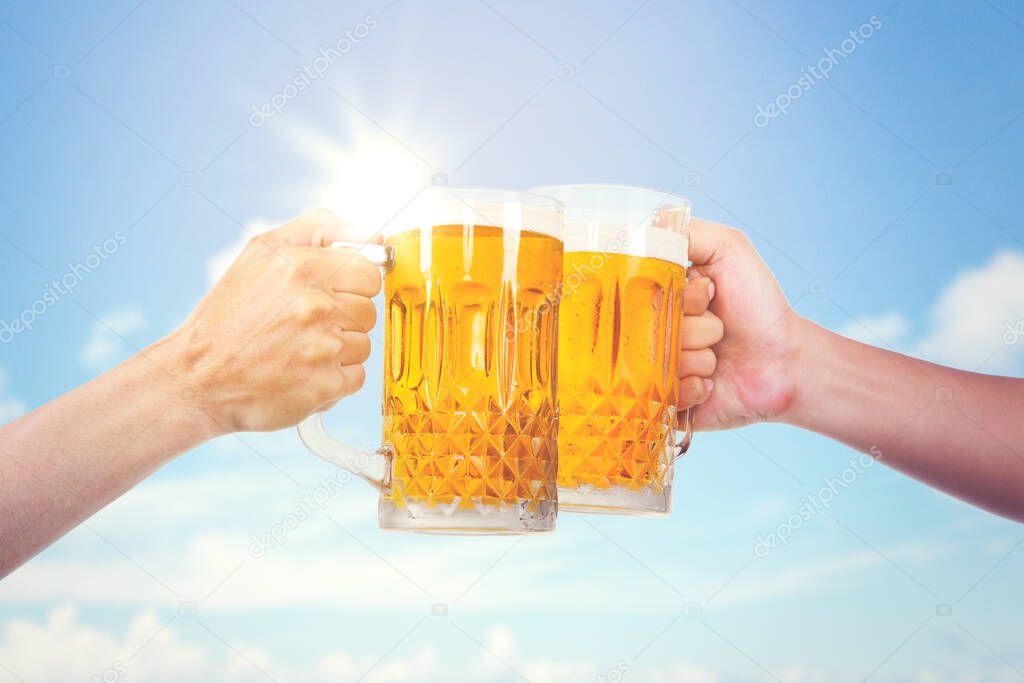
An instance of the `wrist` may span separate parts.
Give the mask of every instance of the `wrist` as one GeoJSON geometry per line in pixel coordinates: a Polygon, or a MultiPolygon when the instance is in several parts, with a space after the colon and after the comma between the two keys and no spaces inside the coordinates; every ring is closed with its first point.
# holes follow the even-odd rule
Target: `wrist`
{"type": "Polygon", "coordinates": [[[822,395],[823,379],[830,375],[829,362],[835,358],[834,347],[836,335],[807,319],[793,312],[794,319],[787,334],[793,345],[788,375],[791,383],[791,399],[776,417],[776,421],[797,426],[808,427],[808,421],[826,398],[822,395]]]}
{"type": "Polygon", "coordinates": [[[167,404],[169,417],[178,423],[185,441],[184,448],[191,448],[230,432],[207,406],[206,380],[193,354],[188,351],[187,332],[179,329],[143,350],[139,355],[138,362],[149,364],[154,372],[154,384],[167,404]]]}

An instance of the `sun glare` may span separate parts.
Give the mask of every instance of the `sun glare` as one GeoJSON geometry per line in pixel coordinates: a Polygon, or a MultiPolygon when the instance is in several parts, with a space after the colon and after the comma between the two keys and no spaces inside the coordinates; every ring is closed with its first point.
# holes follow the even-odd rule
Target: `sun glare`
{"type": "Polygon", "coordinates": [[[432,170],[427,163],[395,139],[362,119],[350,116],[347,122],[348,133],[344,136],[351,142],[342,144],[320,132],[310,130],[292,131],[303,149],[323,168],[325,183],[319,194],[319,203],[354,224],[367,237],[382,229],[419,191],[430,184],[432,170]]]}

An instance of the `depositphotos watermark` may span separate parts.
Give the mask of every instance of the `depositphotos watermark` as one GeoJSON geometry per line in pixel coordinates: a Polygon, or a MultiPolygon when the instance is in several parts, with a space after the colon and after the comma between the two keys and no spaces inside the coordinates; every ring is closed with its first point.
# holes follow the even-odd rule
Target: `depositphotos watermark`
{"type": "MultiPolygon", "coordinates": [[[[296,504],[292,511],[285,515],[268,530],[261,534],[251,534],[250,538],[249,555],[256,559],[263,557],[269,549],[283,545],[289,533],[294,530],[304,521],[313,516],[316,512],[325,510],[327,502],[350,482],[353,476],[348,470],[340,469],[330,478],[318,477],[319,486],[309,493],[295,499],[296,504]]],[[[362,469],[370,463],[368,454],[360,453],[356,458],[355,466],[362,469]]]]}
{"type": "Polygon", "coordinates": [[[350,51],[378,27],[378,22],[372,15],[368,15],[352,29],[345,29],[343,37],[334,43],[319,48],[317,57],[310,63],[295,69],[297,76],[287,83],[265,102],[259,105],[252,103],[249,121],[251,126],[258,128],[264,125],[267,120],[282,113],[287,104],[316,81],[322,79],[328,70],[347,55],[350,51]]]}
{"type": "Polygon", "coordinates": [[[797,80],[771,102],[766,105],[758,105],[753,121],[755,126],[763,128],[773,119],[787,114],[792,104],[810,90],[822,79],[829,80],[831,71],[839,64],[841,59],[846,59],[866,40],[872,37],[876,31],[882,28],[882,22],[877,16],[873,16],[857,29],[849,31],[849,37],[840,42],[839,48],[821,48],[824,55],[817,63],[803,68],[797,80]]]}
{"type": "Polygon", "coordinates": [[[5,344],[10,343],[18,334],[31,330],[37,319],[58,303],[64,297],[72,295],[78,284],[127,243],[127,237],[119,230],[99,245],[94,245],[93,251],[87,255],[78,263],[68,262],[66,270],[59,279],[52,280],[44,292],[17,316],[9,320],[0,319],[0,343],[5,344]]]}
{"type": "Polygon", "coordinates": [[[515,325],[506,328],[506,340],[511,341],[517,336],[528,330],[538,329],[544,317],[553,313],[555,307],[568,294],[573,296],[589,277],[602,270],[611,256],[624,253],[632,241],[628,230],[623,230],[608,240],[607,244],[599,245],[598,250],[591,253],[585,264],[581,264],[574,261],[571,272],[566,272],[553,291],[535,308],[528,310],[524,316],[517,317],[515,325]]]}
{"type": "Polygon", "coordinates": [[[1002,340],[1006,345],[1011,346],[1016,345],[1020,340],[1024,339],[1024,319],[1014,322],[1013,324],[1009,321],[1004,322],[1005,330],[1002,336],[1002,340]]]}
{"type": "Polygon", "coordinates": [[[610,668],[602,674],[598,674],[595,678],[595,683],[620,683],[632,673],[631,667],[623,660],[619,660],[616,665],[610,668]]]}
{"type": "Polygon", "coordinates": [[[833,500],[878,460],[882,458],[882,453],[875,445],[869,449],[869,454],[862,454],[856,459],[849,459],[849,465],[836,477],[826,478],[823,485],[817,493],[802,499],[800,507],[772,531],[765,535],[758,533],[753,551],[756,557],[763,559],[774,549],[782,545],[786,545],[794,532],[820,512],[829,510],[833,500]]]}
{"type": "Polygon", "coordinates": [[[99,673],[93,675],[92,680],[95,683],[114,683],[127,675],[127,667],[118,660],[105,670],[99,673]]]}

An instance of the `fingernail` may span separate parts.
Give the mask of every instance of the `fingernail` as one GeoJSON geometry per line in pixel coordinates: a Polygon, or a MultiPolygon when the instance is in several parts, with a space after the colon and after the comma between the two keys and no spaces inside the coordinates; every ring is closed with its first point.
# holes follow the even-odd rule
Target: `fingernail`
{"type": "Polygon", "coordinates": [[[714,387],[714,381],[708,378],[704,378],[703,382],[706,394],[710,394],[714,387]]]}
{"type": "Polygon", "coordinates": [[[709,302],[714,300],[715,293],[716,289],[714,280],[710,280],[708,287],[709,298],[709,302]]]}

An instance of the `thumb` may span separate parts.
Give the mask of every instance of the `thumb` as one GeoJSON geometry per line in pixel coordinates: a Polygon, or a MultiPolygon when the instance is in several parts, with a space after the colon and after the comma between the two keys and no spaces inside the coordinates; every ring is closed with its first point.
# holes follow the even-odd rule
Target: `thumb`
{"type": "Polygon", "coordinates": [[[721,257],[727,244],[736,238],[739,232],[732,227],[698,218],[693,218],[688,226],[689,238],[689,258],[695,266],[713,264],[721,257]]]}
{"type": "Polygon", "coordinates": [[[284,246],[302,246],[325,247],[334,242],[341,241],[363,243],[378,243],[382,240],[378,234],[370,235],[364,230],[359,230],[349,222],[343,220],[328,209],[318,208],[306,212],[289,222],[262,236],[263,242],[274,249],[284,246]]]}

